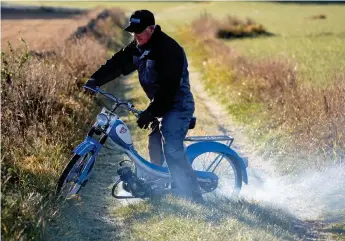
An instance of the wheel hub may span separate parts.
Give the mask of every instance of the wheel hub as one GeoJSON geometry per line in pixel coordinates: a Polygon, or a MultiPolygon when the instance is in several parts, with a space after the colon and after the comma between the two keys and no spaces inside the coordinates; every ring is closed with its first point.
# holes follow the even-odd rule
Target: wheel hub
{"type": "Polygon", "coordinates": [[[208,179],[210,180],[205,180],[199,181],[199,185],[202,191],[207,192],[211,192],[216,189],[218,185],[218,181],[216,180],[212,180],[208,179]]]}

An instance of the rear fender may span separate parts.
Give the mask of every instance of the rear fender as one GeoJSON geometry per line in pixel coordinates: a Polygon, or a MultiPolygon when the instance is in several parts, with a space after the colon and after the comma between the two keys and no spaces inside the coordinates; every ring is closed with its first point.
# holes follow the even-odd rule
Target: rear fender
{"type": "Polygon", "coordinates": [[[248,184],[248,178],[246,169],[248,165],[248,160],[241,157],[232,149],[229,147],[221,143],[217,142],[207,141],[203,141],[205,142],[197,142],[192,144],[187,147],[186,153],[188,157],[188,159],[191,163],[192,164],[195,158],[201,154],[205,152],[214,152],[223,153],[227,155],[231,160],[241,168],[242,176],[244,184],[248,184]]]}

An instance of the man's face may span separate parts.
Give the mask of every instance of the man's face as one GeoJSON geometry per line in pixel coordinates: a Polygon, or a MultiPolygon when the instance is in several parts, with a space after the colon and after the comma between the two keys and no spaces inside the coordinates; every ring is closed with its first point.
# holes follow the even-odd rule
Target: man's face
{"type": "Polygon", "coordinates": [[[154,27],[152,26],[150,26],[146,28],[143,32],[139,33],[134,33],[134,37],[137,42],[138,46],[141,46],[147,43],[150,39],[154,30],[154,27]]]}

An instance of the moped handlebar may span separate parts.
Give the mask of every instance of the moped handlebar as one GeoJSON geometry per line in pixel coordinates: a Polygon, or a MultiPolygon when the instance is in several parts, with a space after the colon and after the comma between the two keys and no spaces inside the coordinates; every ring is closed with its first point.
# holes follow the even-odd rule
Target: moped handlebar
{"type": "Polygon", "coordinates": [[[97,87],[94,89],[90,87],[86,86],[82,86],[85,88],[89,90],[94,92],[99,93],[105,96],[109,99],[116,103],[116,107],[114,109],[121,106],[125,108],[131,112],[135,115],[138,116],[142,111],[135,109],[133,104],[131,102],[120,100],[113,95],[109,93],[104,92],[103,90],[98,87],[97,87]]]}

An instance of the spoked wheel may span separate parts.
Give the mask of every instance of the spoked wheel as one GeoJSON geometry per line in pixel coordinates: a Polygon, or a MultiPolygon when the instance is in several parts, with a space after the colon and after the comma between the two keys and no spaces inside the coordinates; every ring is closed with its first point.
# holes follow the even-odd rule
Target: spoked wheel
{"type": "Polygon", "coordinates": [[[210,192],[205,188],[201,182],[200,185],[202,192],[207,193],[205,197],[229,198],[233,198],[237,197],[241,189],[242,185],[242,176],[240,167],[236,163],[232,161],[230,157],[221,153],[213,152],[206,152],[201,154],[195,158],[192,164],[193,169],[201,171],[207,171],[212,172],[218,176],[218,184],[215,190],[210,192]]]}
{"type": "MultiPolygon", "coordinates": [[[[89,152],[81,156],[75,154],[65,168],[59,178],[56,188],[56,195],[58,198],[67,199],[74,195],[78,193],[82,186],[82,185],[77,183],[78,179],[82,172],[85,166],[93,155],[93,152],[89,152]]],[[[88,173],[92,170],[93,166],[93,163],[92,166],[89,168],[88,173]]]]}

